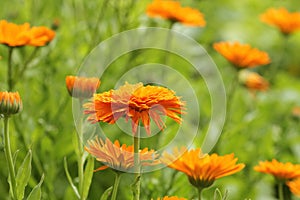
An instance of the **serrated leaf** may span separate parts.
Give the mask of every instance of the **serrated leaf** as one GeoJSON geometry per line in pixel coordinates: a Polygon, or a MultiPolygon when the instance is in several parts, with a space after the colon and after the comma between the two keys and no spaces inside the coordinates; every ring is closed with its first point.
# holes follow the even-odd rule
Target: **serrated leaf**
{"type": "Polygon", "coordinates": [[[27,198],[27,200],[40,200],[41,198],[41,194],[42,194],[41,190],[41,186],[43,182],[44,178],[44,174],[43,174],[40,181],[32,190],[27,198]]]}
{"type": "Polygon", "coordinates": [[[86,165],[84,173],[83,188],[82,198],[85,199],[87,198],[89,191],[92,180],[94,167],[94,158],[90,156],[91,157],[88,157],[87,161],[87,165],[86,165]]]}
{"type": "Polygon", "coordinates": [[[80,197],[80,195],[77,188],[74,184],[68,170],[68,167],[66,157],[64,159],[64,167],[67,178],[70,185],[75,194],[78,198],[78,199],[82,199],[80,197]]]}
{"type": "Polygon", "coordinates": [[[23,162],[18,170],[16,177],[16,190],[17,200],[22,200],[24,196],[25,187],[26,187],[30,178],[31,172],[31,165],[32,155],[31,150],[29,150],[26,156],[23,161],[23,162]]]}
{"type": "Polygon", "coordinates": [[[100,199],[101,200],[107,200],[108,198],[111,194],[113,187],[112,185],[111,187],[110,187],[106,190],[105,191],[102,195],[100,199]]]}

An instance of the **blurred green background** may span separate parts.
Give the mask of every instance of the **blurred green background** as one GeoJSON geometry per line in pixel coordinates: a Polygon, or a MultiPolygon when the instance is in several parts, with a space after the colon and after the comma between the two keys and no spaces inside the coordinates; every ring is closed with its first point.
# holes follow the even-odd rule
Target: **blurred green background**
{"type": "MultiPolygon", "coordinates": [[[[120,32],[140,27],[169,27],[167,20],[150,18],[145,14],[146,6],[152,1],[144,0],[98,0],[92,1],[70,0],[59,1],[29,0],[2,0],[0,4],[0,18],[19,24],[28,22],[33,26],[48,26],[56,29],[56,38],[46,47],[40,48],[36,57],[30,64],[24,78],[15,87],[22,97],[24,109],[22,113],[15,117],[16,125],[11,125],[12,152],[18,151],[17,167],[19,166],[29,147],[33,152],[32,175],[28,189],[36,185],[43,173],[46,177],[43,186],[43,199],[56,200],[63,199],[67,200],[76,199],[67,181],[63,166],[63,158],[67,157],[72,178],[78,174],[73,142],[75,128],[72,111],[72,99],[67,92],[65,82],[65,75],[75,75],[84,59],[98,43],[120,32]]],[[[272,177],[255,172],[252,168],[260,161],[275,158],[283,162],[300,163],[300,129],[299,124],[300,116],[292,115],[292,109],[296,106],[300,106],[300,32],[294,33],[287,39],[275,28],[261,22],[258,16],[271,7],[285,7],[290,11],[299,11],[300,1],[292,0],[213,0],[184,0],[181,4],[199,9],[204,14],[207,25],[202,28],[193,28],[177,24],[172,28],[193,38],[205,48],[216,64],[222,76],[226,90],[228,90],[236,72],[225,59],[212,48],[212,43],[220,41],[241,41],[268,53],[273,63],[254,69],[270,80],[270,90],[257,94],[255,99],[244,86],[239,86],[231,102],[231,111],[223,134],[215,151],[221,155],[233,152],[246,167],[242,172],[217,180],[212,187],[204,192],[205,199],[212,199],[216,187],[223,191],[228,190],[230,199],[245,199],[274,200],[274,182],[272,177]],[[275,75],[269,76],[269,70],[278,66],[279,70],[275,75]]],[[[181,173],[174,174],[172,170],[166,168],[161,170],[143,175],[141,200],[160,197],[164,195],[177,195],[190,199],[195,198],[196,191],[189,184],[185,175],[181,173]]],[[[190,82],[196,92],[200,105],[201,120],[199,124],[199,139],[195,140],[195,146],[201,146],[211,115],[211,102],[204,80],[194,76],[194,72],[187,69],[187,63],[174,56],[170,56],[169,66],[174,65],[190,82]]],[[[126,55],[111,65],[115,66],[104,75],[99,92],[111,89],[119,76],[138,64],[159,61],[159,55],[164,52],[147,51],[144,58],[134,60],[126,69],[120,68],[126,61],[126,55]]],[[[89,200],[100,199],[101,194],[113,184],[113,173],[109,170],[94,173],[93,181],[89,195],[89,200]]],[[[0,152],[0,199],[8,199],[7,169],[1,137],[0,152]]],[[[0,90],[6,90],[7,47],[0,45],[0,90]]],[[[129,186],[133,179],[133,175],[124,175],[121,181],[118,199],[129,199],[131,194],[129,186]]],[[[33,51],[34,47],[24,47],[18,49],[14,55],[14,66],[18,67],[23,60],[33,51]]],[[[124,136],[116,126],[103,125],[104,131],[111,131],[111,140],[118,139],[129,144],[128,136],[124,136]]],[[[177,129],[178,125],[169,122],[163,135],[177,129]]],[[[153,147],[155,139],[143,142],[143,146],[153,147]]]]}

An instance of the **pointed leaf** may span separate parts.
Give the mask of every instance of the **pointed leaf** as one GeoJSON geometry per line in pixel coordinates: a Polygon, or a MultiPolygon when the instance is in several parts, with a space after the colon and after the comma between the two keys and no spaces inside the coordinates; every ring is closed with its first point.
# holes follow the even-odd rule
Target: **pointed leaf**
{"type": "Polygon", "coordinates": [[[79,199],[81,199],[77,188],[74,184],[68,170],[67,160],[65,156],[64,161],[64,167],[67,178],[70,185],[75,194],[78,198],[79,199]]]}
{"type": "Polygon", "coordinates": [[[85,168],[84,174],[83,187],[83,191],[82,198],[85,199],[87,198],[89,191],[92,180],[94,168],[94,158],[90,156],[89,156],[87,160],[87,164],[85,168]]]}
{"type": "Polygon", "coordinates": [[[27,198],[27,200],[40,200],[41,198],[41,194],[42,194],[41,190],[41,186],[43,182],[44,178],[44,174],[43,174],[40,181],[32,190],[27,198]]]}
{"type": "Polygon", "coordinates": [[[102,195],[100,199],[101,200],[107,200],[108,198],[111,194],[113,187],[114,186],[112,186],[108,188],[102,195]]]}
{"type": "Polygon", "coordinates": [[[31,172],[31,165],[32,155],[31,150],[29,150],[23,162],[18,170],[16,177],[16,190],[17,200],[22,200],[24,196],[25,187],[26,187],[30,178],[31,172]]]}

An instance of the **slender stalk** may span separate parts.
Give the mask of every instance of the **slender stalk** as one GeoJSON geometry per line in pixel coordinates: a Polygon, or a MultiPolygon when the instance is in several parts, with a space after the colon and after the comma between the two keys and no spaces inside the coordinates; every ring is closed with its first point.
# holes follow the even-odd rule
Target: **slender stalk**
{"type": "Polygon", "coordinates": [[[80,114],[78,124],[78,131],[76,132],[77,140],[78,155],[77,156],[78,171],[79,185],[79,193],[81,198],[79,199],[84,200],[86,199],[84,198],[83,197],[83,190],[84,172],[84,163],[85,161],[83,156],[84,150],[83,152],[82,139],[82,126],[83,120],[82,111],[82,107],[83,99],[79,99],[80,107],[80,114]]]}
{"type": "Polygon", "coordinates": [[[118,186],[120,182],[121,174],[118,172],[116,172],[116,175],[114,184],[112,193],[112,197],[111,200],[116,200],[118,188],[118,186]]]}
{"type": "Polygon", "coordinates": [[[9,127],[8,116],[5,116],[4,119],[4,146],[5,154],[8,166],[10,176],[12,195],[12,199],[16,199],[16,188],[15,171],[13,162],[13,158],[12,156],[10,144],[9,131],[9,127]]]}
{"type": "Polygon", "coordinates": [[[198,190],[198,200],[201,200],[202,198],[202,190],[204,189],[199,187],[198,190]]]}
{"type": "Polygon", "coordinates": [[[278,186],[278,190],[279,200],[284,200],[283,186],[283,183],[281,182],[279,182],[278,186]]]}
{"type": "Polygon", "coordinates": [[[13,49],[14,49],[13,47],[9,47],[8,50],[8,64],[7,75],[7,79],[8,91],[12,91],[13,87],[12,68],[12,57],[13,49]]]}
{"type": "Polygon", "coordinates": [[[139,155],[140,143],[140,129],[138,125],[138,129],[136,134],[133,138],[134,148],[134,166],[135,180],[133,184],[132,183],[133,200],[139,200],[140,196],[140,184],[141,186],[140,177],[141,177],[140,170],[140,159],[139,155]]]}

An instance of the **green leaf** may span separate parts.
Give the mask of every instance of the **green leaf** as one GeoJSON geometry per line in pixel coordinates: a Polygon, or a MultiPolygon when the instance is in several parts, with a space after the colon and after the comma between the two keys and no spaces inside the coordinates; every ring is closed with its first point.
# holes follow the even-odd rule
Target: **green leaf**
{"type": "Polygon", "coordinates": [[[83,187],[83,191],[82,198],[85,199],[87,198],[89,191],[92,180],[94,167],[94,158],[90,156],[89,158],[88,156],[87,164],[85,168],[84,174],[83,187]]]}
{"type": "Polygon", "coordinates": [[[42,194],[41,190],[41,186],[43,182],[44,178],[44,174],[43,174],[40,181],[32,190],[27,198],[27,200],[40,200],[41,198],[41,194],[42,194]]]}
{"type": "Polygon", "coordinates": [[[102,195],[100,199],[101,200],[107,200],[108,198],[111,194],[113,187],[114,186],[112,186],[108,188],[102,195]]]}
{"type": "Polygon", "coordinates": [[[77,188],[74,184],[68,170],[67,160],[65,156],[64,161],[64,167],[66,175],[70,185],[73,190],[75,194],[78,198],[78,199],[82,199],[80,197],[80,195],[77,188]]]}
{"type": "Polygon", "coordinates": [[[18,170],[16,177],[16,190],[17,200],[22,200],[24,196],[25,187],[26,187],[30,178],[31,172],[31,166],[32,154],[31,150],[29,150],[23,162],[18,170]]]}

